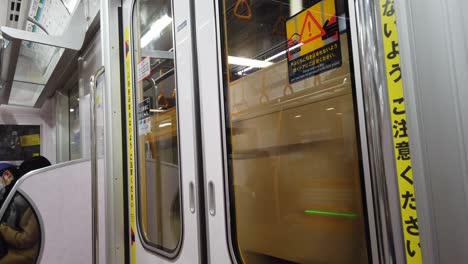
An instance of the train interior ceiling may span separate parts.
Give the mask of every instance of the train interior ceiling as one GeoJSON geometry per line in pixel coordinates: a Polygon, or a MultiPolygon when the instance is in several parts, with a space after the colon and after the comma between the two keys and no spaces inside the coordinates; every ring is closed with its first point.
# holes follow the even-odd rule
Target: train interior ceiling
{"type": "MultiPolygon", "coordinates": [[[[81,134],[83,124],[79,117],[87,115],[83,111],[88,111],[79,100],[89,101],[89,80],[85,80],[85,66],[81,62],[84,55],[84,51],[63,47],[56,47],[46,43],[40,43],[15,39],[0,38],[0,40],[2,45],[0,62],[1,70],[1,79],[0,83],[1,91],[1,123],[7,125],[32,125],[39,126],[40,142],[40,153],[49,159],[53,164],[89,157],[89,146],[83,146],[83,139],[87,136],[81,134]]],[[[2,26],[43,34],[47,36],[65,36],[67,31],[74,31],[73,25],[73,16],[82,16],[83,8],[78,9],[80,1],[53,1],[43,5],[43,1],[8,1],[1,1],[0,22],[2,26]]],[[[96,17],[99,1],[89,1],[88,7],[90,11],[89,18],[86,22],[81,34],[74,39],[78,44],[84,40],[79,37],[84,37],[88,43],[98,28],[99,19],[96,17]]],[[[1,156],[1,160],[14,161],[1,156]]],[[[26,157],[33,153],[25,153],[26,157]]]]}

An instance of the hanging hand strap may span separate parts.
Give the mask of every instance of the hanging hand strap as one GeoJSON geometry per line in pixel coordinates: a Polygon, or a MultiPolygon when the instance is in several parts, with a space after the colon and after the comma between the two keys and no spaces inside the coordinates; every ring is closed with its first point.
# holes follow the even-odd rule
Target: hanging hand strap
{"type": "Polygon", "coordinates": [[[283,95],[286,96],[288,95],[288,91],[289,91],[289,95],[293,95],[294,93],[294,92],[293,88],[289,82],[284,86],[283,91],[283,95]]]}
{"type": "Polygon", "coordinates": [[[246,20],[250,20],[252,17],[252,11],[249,4],[247,0],[238,0],[234,8],[234,14],[237,18],[246,20]],[[239,13],[239,9],[241,5],[243,5],[247,12],[247,15],[244,15],[239,13]]]}
{"type": "Polygon", "coordinates": [[[270,102],[269,101],[269,97],[266,90],[265,79],[265,74],[263,74],[263,78],[262,85],[261,94],[259,99],[259,103],[261,104],[270,102]]]}

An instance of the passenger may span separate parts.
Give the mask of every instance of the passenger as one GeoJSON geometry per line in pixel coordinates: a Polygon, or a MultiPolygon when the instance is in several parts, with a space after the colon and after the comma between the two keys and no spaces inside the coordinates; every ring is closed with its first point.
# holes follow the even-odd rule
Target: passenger
{"type": "Polygon", "coordinates": [[[19,167],[19,174],[22,176],[27,173],[31,171],[46,167],[51,165],[50,161],[46,158],[42,156],[37,156],[23,162],[19,167]]]}
{"type": "MultiPolygon", "coordinates": [[[[12,164],[6,163],[0,163],[0,209],[7,197],[10,192],[13,185],[11,183],[16,176],[17,178],[18,172],[18,170],[16,166],[12,164]]],[[[3,238],[4,237],[0,237],[0,258],[1,258],[7,254],[8,250],[8,246],[6,242],[3,238]]],[[[7,214],[9,215],[8,211],[7,214]]]]}
{"type": "MultiPolygon", "coordinates": [[[[40,241],[40,230],[38,221],[31,206],[24,199],[21,195],[16,195],[11,205],[11,214],[7,217],[7,221],[0,223],[0,234],[8,246],[8,251],[7,255],[0,259],[0,264],[34,264],[39,251],[40,241]],[[22,205],[23,201],[27,204],[25,210],[16,209],[22,205]]],[[[18,173],[19,177],[14,178],[12,185],[22,176],[31,171],[51,165],[51,164],[45,157],[39,156],[25,161],[20,165],[18,173]]]]}
{"type": "Polygon", "coordinates": [[[18,170],[16,166],[12,164],[6,163],[0,163],[0,208],[3,203],[12,187],[10,184],[13,180],[18,174],[18,170]]]}
{"type": "MultiPolygon", "coordinates": [[[[0,190],[0,207],[7,198],[15,184],[22,175],[19,172],[19,171],[14,165],[6,163],[2,163],[0,166],[1,170],[0,171],[1,174],[0,179],[0,185],[2,186],[0,190]]],[[[22,214],[26,209],[28,205],[27,201],[20,196],[13,197],[13,201],[5,213],[2,222],[6,223],[12,227],[17,229],[17,223],[18,215],[22,214]]]]}
{"type": "Polygon", "coordinates": [[[4,257],[0,259],[0,264],[34,264],[39,251],[40,241],[40,235],[39,224],[35,215],[30,205],[22,215],[19,222],[19,230],[15,229],[4,223],[0,224],[0,233],[8,246],[8,253],[4,257]]]}

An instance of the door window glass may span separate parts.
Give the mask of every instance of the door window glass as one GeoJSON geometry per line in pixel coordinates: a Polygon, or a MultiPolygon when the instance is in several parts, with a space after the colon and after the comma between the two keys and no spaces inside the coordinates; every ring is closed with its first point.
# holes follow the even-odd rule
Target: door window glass
{"type": "Polygon", "coordinates": [[[182,231],[181,222],[181,209],[178,146],[176,92],[176,85],[174,76],[172,14],[171,0],[160,0],[158,1],[136,1],[133,18],[135,81],[135,103],[137,110],[137,118],[136,122],[138,137],[137,150],[138,156],[138,171],[137,175],[138,187],[138,217],[140,234],[146,247],[153,249],[169,257],[174,257],[180,244],[182,231]]]}
{"type": "Polygon", "coordinates": [[[245,263],[368,263],[366,218],[362,187],[362,181],[354,100],[353,71],[351,63],[349,19],[346,0],[312,0],[270,1],[224,0],[221,14],[224,22],[225,86],[228,143],[229,185],[231,193],[232,243],[238,259],[245,263]]]}

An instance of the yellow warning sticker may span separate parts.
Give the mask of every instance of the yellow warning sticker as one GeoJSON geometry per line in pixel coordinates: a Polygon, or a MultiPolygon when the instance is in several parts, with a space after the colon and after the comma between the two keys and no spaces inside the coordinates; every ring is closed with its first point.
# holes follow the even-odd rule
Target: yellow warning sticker
{"type": "Polygon", "coordinates": [[[133,115],[133,108],[132,85],[131,71],[130,36],[130,32],[129,28],[125,28],[125,62],[126,76],[127,108],[127,119],[128,149],[128,159],[129,181],[129,196],[130,200],[129,203],[130,207],[129,211],[130,215],[130,236],[131,258],[131,263],[136,263],[136,247],[135,243],[136,231],[136,223],[135,192],[135,181],[134,164],[134,160],[133,115]]]}
{"type": "Polygon", "coordinates": [[[31,134],[33,135],[29,135],[21,136],[20,139],[20,143],[21,147],[37,146],[40,145],[40,135],[38,134],[31,134]]]}
{"type": "Polygon", "coordinates": [[[289,81],[292,83],[317,75],[341,66],[342,60],[339,33],[339,25],[335,7],[335,0],[321,0],[323,1],[314,0],[312,6],[297,14],[286,21],[287,47],[289,81]]]}
{"type": "Polygon", "coordinates": [[[404,238],[404,246],[406,253],[406,260],[408,264],[417,264],[422,263],[422,257],[420,244],[419,227],[416,206],[416,198],[412,168],[406,111],[404,95],[404,90],[401,73],[398,35],[396,21],[395,9],[393,0],[380,0],[380,5],[382,28],[386,67],[387,87],[388,91],[393,135],[393,143],[398,180],[402,223],[404,238]]]}

